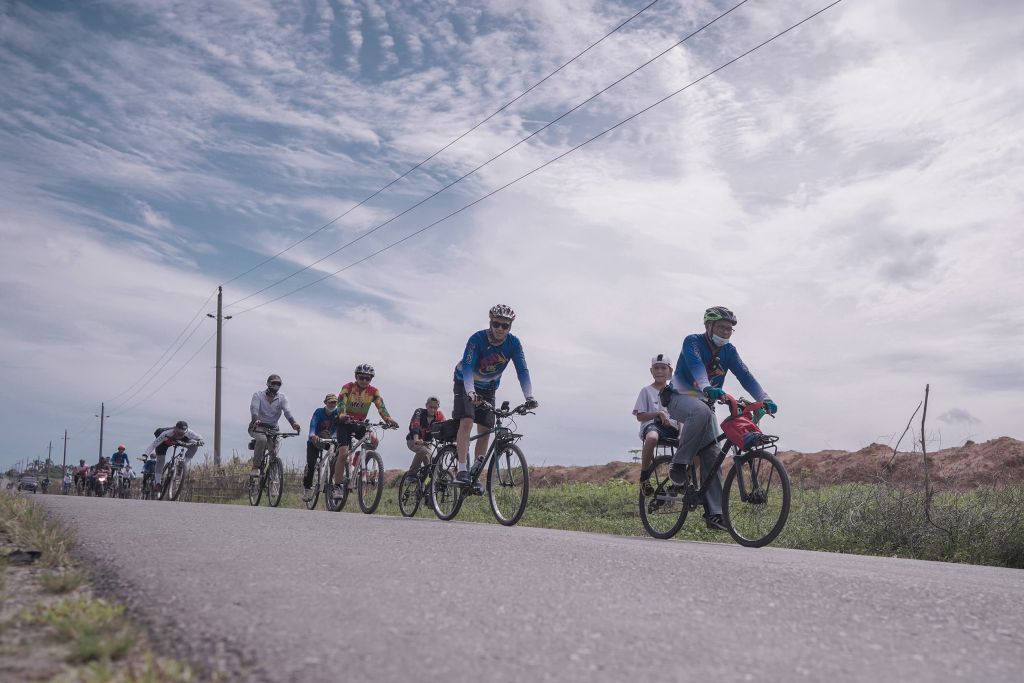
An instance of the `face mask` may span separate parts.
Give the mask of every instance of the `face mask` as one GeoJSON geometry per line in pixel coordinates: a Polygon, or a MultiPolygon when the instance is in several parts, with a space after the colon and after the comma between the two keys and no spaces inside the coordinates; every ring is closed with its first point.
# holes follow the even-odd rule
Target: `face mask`
{"type": "Polygon", "coordinates": [[[272,395],[276,395],[278,392],[280,387],[271,385],[267,387],[267,392],[272,395]]]}
{"type": "Polygon", "coordinates": [[[716,346],[721,347],[729,343],[729,339],[723,338],[717,335],[712,334],[712,341],[716,346]]]}

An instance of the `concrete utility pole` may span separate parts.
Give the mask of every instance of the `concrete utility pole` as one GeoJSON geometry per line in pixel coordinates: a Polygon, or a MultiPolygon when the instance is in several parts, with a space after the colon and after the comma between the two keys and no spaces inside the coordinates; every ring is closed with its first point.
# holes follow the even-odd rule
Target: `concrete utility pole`
{"type": "Polygon", "coordinates": [[[67,446],[67,442],[68,438],[67,435],[67,431],[65,428],[63,441],[64,441],[63,455],[62,476],[66,471],[66,464],[67,446]]]}
{"type": "Polygon", "coordinates": [[[218,287],[217,306],[216,316],[207,313],[207,316],[216,320],[216,357],[215,380],[215,414],[214,437],[214,463],[217,468],[221,467],[221,422],[222,374],[222,338],[223,320],[230,320],[232,316],[223,316],[222,297],[222,287],[218,287]]]}
{"type": "Polygon", "coordinates": [[[101,411],[98,416],[100,419],[99,447],[99,457],[103,456],[104,425],[105,417],[105,408],[104,403],[101,403],[101,411]]]}

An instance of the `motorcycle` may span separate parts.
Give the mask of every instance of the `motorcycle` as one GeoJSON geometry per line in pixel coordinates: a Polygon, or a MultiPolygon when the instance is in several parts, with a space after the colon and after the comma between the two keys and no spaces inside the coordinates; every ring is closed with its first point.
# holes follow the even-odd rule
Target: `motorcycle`
{"type": "Polygon", "coordinates": [[[110,471],[106,469],[100,469],[95,473],[94,496],[102,497],[106,494],[110,484],[110,471]]]}

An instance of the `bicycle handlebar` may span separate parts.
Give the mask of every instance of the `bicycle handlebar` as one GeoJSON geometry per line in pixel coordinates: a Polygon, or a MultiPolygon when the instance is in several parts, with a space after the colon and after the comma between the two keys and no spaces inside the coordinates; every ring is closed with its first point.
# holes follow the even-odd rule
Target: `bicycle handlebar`
{"type": "Polygon", "coordinates": [[[729,394],[725,394],[717,400],[717,403],[728,406],[730,411],[730,417],[736,417],[741,416],[751,418],[756,424],[764,415],[775,416],[768,412],[763,401],[748,401],[741,396],[738,400],[729,394]]]}
{"type": "Polygon", "coordinates": [[[506,401],[501,409],[494,406],[486,400],[481,400],[480,403],[483,407],[497,416],[503,418],[515,415],[520,415],[535,414],[532,410],[528,409],[525,402],[510,410],[503,407],[508,404],[506,401]]]}

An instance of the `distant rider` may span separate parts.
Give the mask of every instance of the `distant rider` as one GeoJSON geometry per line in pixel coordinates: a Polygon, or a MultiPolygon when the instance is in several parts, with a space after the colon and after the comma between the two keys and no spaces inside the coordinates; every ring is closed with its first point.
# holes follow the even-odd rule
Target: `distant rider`
{"type": "Polygon", "coordinates": [[[307,462],[303,479],[303,501],[308,502],[311,498],[313,493],[311,489],[316,466],[321,451],[320,440],[333,438],[338,420],[338,398],[336,394],[331,393],[324,396],[324,406],[316,409],[313,414],[310,424],[307,442],[307,462]]]}
{"type": "Polygon", "coordinates": [[[407,439],[407,447],[415,454],[409,469],[409,473],[417,474],[422,466],[426,464],[430,449],[426,444],[432,441],[431,427],[436,423],[445,421],[445,417],[440,408],[440,400],[436,397],[432,396],[427,399],[423,408],[416,409],[411,419],[407,439]]]}
{"type": "Polygon", "coordinates": [[[179,420],[174,427],[160,432],[155,439],[143,453],[147,456],[156,455],[157,459],[154,475],[154,486],[160,488],[162,481],[162,474],[168,449],[179,444],[185,446],[186,450],[184,455],[186,468],[203,442],[203,438],[197,433],[189,429],[188,423],[183,420],[179,420]]]}
{"type": "Polygon", "coordinates": [[[281,376],[272,373],[266,380],[266,390],[254,392],[250,405],[251,419],[248,430],[250,435],[255,441],[254,446],[253,467],[249,476],[256,478],[260,476],[268,442],[267,429],[277,430],[282,413],[288,421],[295,432],[300,432],[300,426],[291,413],[287,397],[280,390],[282,383],[281,376]]]}

